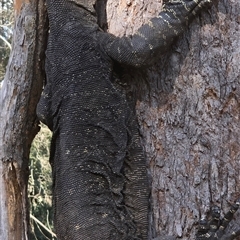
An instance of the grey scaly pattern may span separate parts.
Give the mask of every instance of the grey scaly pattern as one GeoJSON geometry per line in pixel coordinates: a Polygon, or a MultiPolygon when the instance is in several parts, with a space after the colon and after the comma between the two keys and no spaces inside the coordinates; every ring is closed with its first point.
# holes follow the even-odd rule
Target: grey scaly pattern
{"type": "Polygon", "coordinates": [[[163,10],[158,17],[152,19],[132,36],[119,38],[101,31],[98,26],[91,1],[78,0],[74,1],[62,0],[47,0],[47,5],[50,29],[46,54],[46,68],[47,82],[38,105],[37,112],[39,119],[48,126],[53,132],[50,161],[53,169],[53,189],[54,225],[58,240],[119,239],[127,240],[147,239],[149,191],[144,154],[140,142],[137,122],[135,114],[129,105],[124,91],[118,86],[113,77],[113,61],[138,67],[151,63],[170,46],[174,39],[181,34],[189,20],[203,6],[210,1],[205,0],[185,1],[172,1],[166,2],[163,10]]]}

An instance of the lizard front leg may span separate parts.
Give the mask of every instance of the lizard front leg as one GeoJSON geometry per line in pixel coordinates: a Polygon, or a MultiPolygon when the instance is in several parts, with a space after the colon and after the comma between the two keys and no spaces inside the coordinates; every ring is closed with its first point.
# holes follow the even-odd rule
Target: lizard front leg
{"type": "Polygon", "coordinates": [[[207,7],[211,2],[211,0],[171,0],[164,3],[163,9],[157,17],[153,18],[146,24],[139,28],[137,32],[133,36],[127,37],[116,37],[107,33],[99,32],[99,38],[103,49],[109,57],[118,62],[124,64],[139,67],[153,63],[160,54],[166,52],[176,38],[177,37],[182,34],[186,26],[189,22],[203,7],[207,7]]]}

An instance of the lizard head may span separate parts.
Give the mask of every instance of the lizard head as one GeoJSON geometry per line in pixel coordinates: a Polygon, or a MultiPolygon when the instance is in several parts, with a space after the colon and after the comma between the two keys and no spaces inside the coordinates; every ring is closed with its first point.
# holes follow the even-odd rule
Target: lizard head
{"type": "Polygon", "coordinates": [[[96,0],[70,0],[70,2],[72,2],[78,6],[88,11],[92,14],[96,14],[95,8],[96,0]]]}

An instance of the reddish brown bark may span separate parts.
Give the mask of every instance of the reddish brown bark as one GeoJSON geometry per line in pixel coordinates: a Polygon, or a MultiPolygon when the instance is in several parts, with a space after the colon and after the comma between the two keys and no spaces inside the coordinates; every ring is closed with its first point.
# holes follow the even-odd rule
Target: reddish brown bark
{"type": "MultiPolygon", "coordinates": [[[[211,10],[200,14],[190,26],[169,52],[160,57],[155,66],[147,70],[148,74],[147,80],[150,85],[150,90],[145,86],[146,91],[141,96],[137,103],[137,109],[140,126],[147,157],[147,162],[152,180],[152,210],[150,222],[151,233],[150,238],[166,233],[187,239],[194,239],[198,219],[207,212],[212,204],[218,204],[226,211],[231,203],[240,195],[240,149],[239,145],[240,133],[240,86],[239,82],[240,76],[239,62],[240,58],[240,27],[239,23],[240,1],[222,0],[215,3],[211,10]]],[[[157,14],[160,10],[160,2],[131,0],[118,2],[111,0],[108,4],[108,11],[109,31],[117,35],[131,34],[148,18],[157,14]]],[[[234,222],[240,226],[240,215],[234,222]]]]}

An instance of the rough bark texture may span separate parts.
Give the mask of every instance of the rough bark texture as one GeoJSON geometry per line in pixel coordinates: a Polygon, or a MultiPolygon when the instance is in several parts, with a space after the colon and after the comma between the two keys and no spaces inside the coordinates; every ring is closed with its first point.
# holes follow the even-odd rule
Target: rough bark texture
{"type": "MultiPolygon", "coordinates": [[[[239,82],[240,74],[239,64],[240,56],[240,27],[239,23],[240,1],[222,0],[215,3],[211,10],[200,15],[191,25],[187,31],[172,48],[172,50],[161,57],[156,65],[147,71],[147,79],[150,89],[145,86],[146,91],[141,96],[137,103],[137,110],[150,173],[152,180],[152,207],[150,219],[150,238],[166,233],[187,239],[194,239],[198,219],[208,213],[210,206],[217,204],[226,212],[232,202],[239,196],[240,178],[240,151],[239,142],[240,134],[239,109],[240,86],[239,82]]],[[[121,1],[109,0],[107,6],[108,26],[110,32],[118,35],[131,34],[148,18],[157,14],[161,6],[161,2],[145,1],[121,1]]],[[[240,217],[238,213],[235,221],[235,225],[240,225],[240,217]]]]}
{"type": "Polygon", "coordinates": [[[44,1],[34,1],[29,2],[17,1],[15,5],[16,18],[14,31],[13,48],[3,85],[0,91],[0,190],[0,239],[9,240],[14,240],[27,239],[28,227],[27,180],[28,178],[28,157],[31,142],[38,129],[35,112],[36,107],[41,91],[44,76],[42,62],[46,38],[46,22],[47,20],[45,10],[44,1]]]}

